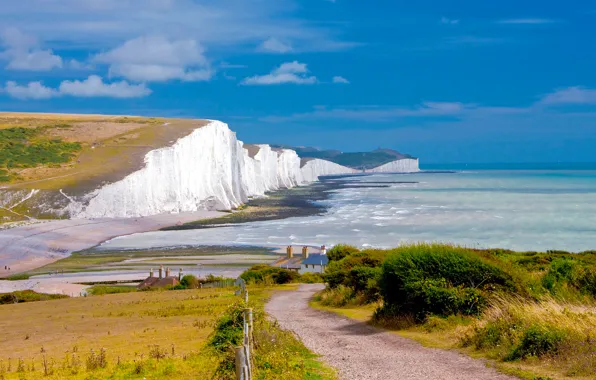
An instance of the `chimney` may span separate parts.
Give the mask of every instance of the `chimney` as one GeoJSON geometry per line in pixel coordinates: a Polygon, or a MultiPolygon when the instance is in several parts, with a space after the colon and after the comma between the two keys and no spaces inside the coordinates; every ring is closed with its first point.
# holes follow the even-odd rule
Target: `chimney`
{"type": "Polygon", "coordinates": [[[166,279],[168,277],[170,277],[170,269],[168,266],[166,269],[166,277],[165,275],[166,279]]]}
{"type": "Polygon", "coordinates": [[[152,267],[150,270],[149,277],[152,278],[154,277],[154,272],[152,267]]]}
{"type": "Polygon", "coordinates": [[[159,269],[159,279],[162,279],[163,277],[163,265],[161,265],[159,269]]]}
{"type": "Polygon", "coordinates": [[[310,249],[306,246],[304,246],[303,249],[303,258],[306,259],[309,257],[309,253],[308,249],[310,249]]]}
{"type": "Polygon", "coordinates": [[[292,246],[288,246],[287,249],[287,255],[288,259],[294,258],[293,257],[293,248],[292,246]]]}
{"type": "Polygon", "coordinates": [[[321,253],[322,255],[326,255],[327,252],[326,247],[324,244],[322,247],[321,245],[321,253]]]}
{"type": "Polygon", "coordinates": [[[183,276],[183,272],[181,267],[179,271],[179,277],[178,279],[180,282],[183,276]]]}

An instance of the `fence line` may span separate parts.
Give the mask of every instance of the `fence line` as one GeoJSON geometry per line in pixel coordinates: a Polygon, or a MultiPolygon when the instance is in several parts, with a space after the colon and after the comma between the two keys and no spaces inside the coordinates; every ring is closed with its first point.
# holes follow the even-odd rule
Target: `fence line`
{"type": "MultiPolygon", "coordinates": [[[[243,314],[243,345],[235,348],[236,380],[251,380],[253,377],[253,368],[251,359],[253,346],[253,310],[250,308],[245,308],[243,314]]],[[[248,291],[246,287],[246,283],[243,279],[239,278],[233,284],[240,287],[235,293],[244,299],[246,307],[248,304],[248,291]]]]}
{"type": "Polygon", "coordinates": [[[232,279],[228,279],[226,280],[218,281],[207,283],[202,284],[200,288],[223,288],[234,287],[236,284],[237,280],[232,279]]]}

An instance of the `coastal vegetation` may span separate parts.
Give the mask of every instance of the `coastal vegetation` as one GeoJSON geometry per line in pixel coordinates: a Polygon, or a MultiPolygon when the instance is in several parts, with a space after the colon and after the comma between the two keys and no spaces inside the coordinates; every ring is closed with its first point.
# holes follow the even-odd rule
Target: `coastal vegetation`
{"type": "Polygon", "coordinates": [[[329,251],[330,264],[324,276],[328,287],[316,296],[314,305],[360,319],[436,347],[460,349],[469,354],[493,359],[502,370],[532,379],[539,375],[545,378],[593,378],[596,374],[596,252],[586,252],[575,254],[557,251],[539,252],[517,252],[506,250],[480,250],[442,244],[414,244],[388,250],[361,250],[347,246],[337,246],[329,251]]]}
{"type": "Polygon", "coordinates": [[[30,168],[42,165],[58,165],[70,162],[81,149],[81,144],[77,142],[65,142],[58,138],[50,138],[43,133],[49,128],[70,128],[70,125],[60,125],[54,126],[47,126],[32,128],[17,127],[0,129],[0,168],[3,172],[0,175],[0,181],[6,182],[10,181],[13,172],[8,169],[30,168]]]}
{"type": "MultiPolygon", "coordinates": [[[[238,316],[244,306],[232,289],[203,289],[170,292],[164,291],[111,294],[89,297],[70,298],[32,304],[0,306],[0,322],[3,326],[3,343],[0,347],[0,378],[5,379],[145,379],[165,378],[172,379],[200,378],[233,379],[234,374],[229,364],[240,326],[238,316]]],[[[255,312],[255,362],[256,378],[279,379],[335,379],[333,371],[325,366],[289,332],[283,330],[264,317],[263,306],[273,288],[250,287],[250,305],[255,312]]]]}
{"type": "Polygon", "coordinates": [[[24,290],[22,291],[16,291],[8,293],[0,293],[0,305],[4,305],[20,303],[42,301],[59,299],[68,298],[68,296],[59,294],[48,294],[40,293],[30,290],[24,290]]]}

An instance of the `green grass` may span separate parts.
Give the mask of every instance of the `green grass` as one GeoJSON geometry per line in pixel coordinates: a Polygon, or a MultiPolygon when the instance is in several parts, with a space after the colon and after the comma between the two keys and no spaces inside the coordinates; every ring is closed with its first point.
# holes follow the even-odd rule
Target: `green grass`
{"type": "Polygon", "coordinates": [[[22,273],[13,275],[10,276],[2,279],[5,280],[11,281],[28,280],[30,277],[30,275],[25,273],[22,273]]]}
{"type": "Polygon", "coordinates": [[[88,294],[95,296],[97,295],[114,294],[125,293],[136,292],[137,290],[136,286],[116,286],[100,285],[96,285],[87,289],[88,294]]]}
{"type": "Polygon", "coordinates": [[[0,294],[0,305],[3,305],[19,303],[32,302],[52,300],[58,299],[69,298],[66,295],[37,293],[37,292],[30,290],[26,290],[22,291],[17,291],[9,293],[4,293],[0,294]]]}
{"type": "Polygon", "coordinates": [[[32,128],[15,127],[15,128],[0,129],[0,167],[3,171],[0,175],[0,180],[6,182],[10,180],[11,176],[6,169],[25,168],[29,168],[41,165],[57,165],[70,162],[82,148],[81,143],[64,142],[59,139],[51,139],[43,136],[42,134],[46,127],[32,128]]]}

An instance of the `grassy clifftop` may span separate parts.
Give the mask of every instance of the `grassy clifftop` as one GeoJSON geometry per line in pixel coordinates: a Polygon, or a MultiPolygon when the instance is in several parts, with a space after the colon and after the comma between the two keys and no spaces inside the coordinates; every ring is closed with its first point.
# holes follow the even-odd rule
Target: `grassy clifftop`
{"type": "Polygon", "coordinates": [[[117,116],[12,113],[0,113],[0,179],[3,188],[16,189],[34,188],[43,190],[93,188],[104,182],[117,180],[142,166],[145,154],[151,150],[169,145],[179,138],[187,135],[197,128],[206,124],[204,120],[191,120],[117,116]]]}
{"type": "Polygon", "coordinates": [[[24,220],[30,217],[41,218],[55,218],[61,216],[47,209],[58,209],[67,200],[58,190],[62,190],[70,195],[79,195],[87,193],[107,183],[114,182],[143,167],[145,156],[149,151],[171,145],[178,139],[207,124],[205,120],[151,118],[144,117],[55,114],[15,113],[0,113],[0,223],[24,220]],[[33,198],[29,192],[34,189],[38,191],[33,198]]]}

